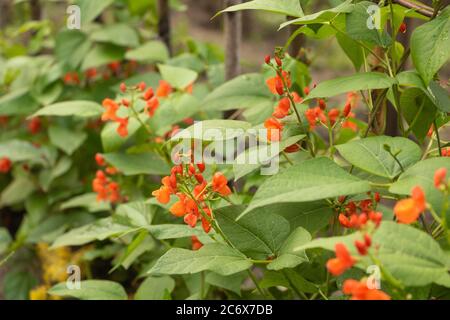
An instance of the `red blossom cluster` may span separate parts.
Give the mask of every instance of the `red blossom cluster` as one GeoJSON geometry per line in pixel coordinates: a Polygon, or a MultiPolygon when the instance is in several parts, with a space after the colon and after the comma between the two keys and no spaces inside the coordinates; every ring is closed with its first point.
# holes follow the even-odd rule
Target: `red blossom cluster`
{"type": "MultiPolygon", "coordinates": [[[[106,174],[113,175],[117,173],[117,169],[113,167],[106,167],[105,171],[99,170],[96,172],[96,176],[92,182],[93,191],[97,193],[97,201],[108,201],[112,203],[116,203],[121,201],[122,199],[120,192],[120,187],[118,183],[110,179],[106,174]]],[[[96,154],[95,159],[98,165],[102,167],[106,166],[106,162],[101,154],[96,154]]]]}
{"type": "Polygon", "coordinates": [[[12,164],[12,163],[10,159],[6,157],[4,157],[0,159],[0,173],[4,173],[3,174],[7,173],[11,170],[12,164]]]}
{"type": "Polygon", "coordinates": [[[355,93],[351,92],[347,94],[347,100],[345,105],[342,111],[336,108],[333,108],[327,111],[327,106],[325,100],[321,99],[317,99],[317,104],[316,106],[305,111],[305,116],[308,121],[310,128],[310,130],[314,130],[317,124],[320,123],[332,127],[338,120],[343,119],[342,124],[342,128],[349,128],[354,131],[358,130],[356,124],[347,119],[352,118],[356,115],[350,111],[357,105],[358,97],[355,93]]]}
{"type": "MultiPolygon", "coordinates": [[[[283,69],[283,63],[281,58],[277,55],[275,55],[276,68],[277,74],[275,77],[270,78],[265,82],[272,93],[280,96],[281,98],[274,110],[271,117],[264,122],[264,126],[267,130],[267,141],[280,141],[283,125],[280,120],[292,113],[291,106],[292,101],[295,103],[299,103],[303,100],[298,93],[294,92],[291,93],[285,90],[290,88],[292,84],[289,73],[283,69]]],[[[270,56],[266,56],[265,63],[273,67],[270,56]]],[[[293,152],[298,151],[297,146],[294,145],[292,150],[289,151],[293,152]]]]}
{"type": "Polygon", "coordinates": [[[155,196],[160,203],[165,204],[169,203],[171,195],[176,195],[179,199],[171,206],[169,210],[172,214],[178,217],[184,217],[184,222],[190,226],[195,227],[199,219],[206,234],[211,230],[211,221],[213,218],[211,209],[207,202],[214,199],[217,195],[225,197],[231,194],[231,190],[228,186],[226,177],[220,172],[215,173],[211,182],[208,183],[203,176],[205,166],[202,162],[195,166],[192,162],[188,164],[182,164],[174,166],[171,171],[171,175],[162,178],[162,186],[157,190],[153,191],[152,195],[155,196]]]}
{"type": "MultiPolygon", "coordinates": [[[[343,294],[350,295],[352,300],[389,300],[390,298],[387,294],[377,289],[368,288],[366,279],[362,279],[359,281],[352,279],[347,279],[343,285],[343,294]]],[[[357,258],[352,257],[346,246],[342,243],[337,243],[335,246],[335,251],[336,257],[328,260],[326,266],[328,270],[332,275],[337,276],[341,275],[347,270],[354,266],[357,261],[357,258]]],[[[363,237],[363,241],[357,240],[353,243],[361,256],[367,255],[369,249],[372,245],[372,240],[370,235],[367,232],[363,237]]]]}
{"type": "Polygon", "coordinates": [[[359,281],[352,279],[348,279],[344,281],[342,289],[343,293],[351,296],[351,300],[391,300],[390,296],[384,292],[380,290],[368,287],[366,278],[359,281]]]}
{"type": "MultiPolygon", "coordinates": [[[[338,218],[340,223],[343,227],[348,228],[361,229],[365,227],[368,221],[372,221],[375,225],[375,226],[379,226],[383,216],[381,212],[376,212],[374,206],[374,202],[375,204],[380,201],[380,197],[379,193],[375,193],[372,199],[367,199],[357,202],[351,201],[346,204],[344,208],[343,212],[340,213],[338,218]]],[[[341,197],[339,202],[344,202],[347,197],[341,197]]]]}

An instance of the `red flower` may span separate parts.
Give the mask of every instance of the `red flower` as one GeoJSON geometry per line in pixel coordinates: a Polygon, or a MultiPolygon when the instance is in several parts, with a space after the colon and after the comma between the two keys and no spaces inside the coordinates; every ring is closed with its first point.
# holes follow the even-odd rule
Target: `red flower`
{"type": "Polygon", "coordinates": [[[390,300],[389,295],[377,289],[369,289],[365,280],[357,281],[353,279],[347,279],[343,284],[343,293],[347,295],[352,295],[351,300],[390,300]]]}
{"type": "Polygon", "coordinates": [[[152,195],[156,197],[159,203],[160,202],[162,204],[167,204],[170,200],[170,195],[171,193],[169,188],[165,186],[161,186],[160,189],[156,190],[152,192],[152,195]]]}
{"type": "Polygon", "coordinates": [[[145,93],[144,92],[143,99],[146,101],[151,100],[149,99],[153,98],[154,94],[153,88],[150,87],[150,89],[149,87],[145,93]]]}
{"type": "Polygon", "coordinates": [[[299,151],[300,149],[300,148],[299,144],[294,144],[290,146],[289,146],[284,149],[284,152],[289,153],[294,153],[299,151]]]}
{"type": "Polygon", "coordinates": [[[285,97],[279,101],[279,102],[272,115],[276,118],[280,118],[279,119],[286,117],[289,113],[290,109],[290,102],[289,98],[285,97]]]}
{"type": "Polygon", "coordinates": [[[156,111],[159,106],[159,101],[157,97],[154,97],[147,101],[147,105],[146,107],[150,117],[152,117],[156,111]]]}
{"type": "Polygon", "coordinates": [[[436,188],[440,188],[440,186],[445,184],[445,181],[447,173],[447,169],[445,168],[441,168],[437,170],[434,175],[434,185],[436,188]]]}
{"type": "Polygon", "coordinates": [[[117,123],[118,121],[119,125],[117,129],[117,133],[122,137],[127,137],[128,135],[128,123],[129,119],[127,118],[117,118],[117,123]]]}
{"type": "Polygon", "coordinates": [[[40,118],[36,117],[34,117],[29,121],[27,127],[28,125],[28,131],[32,134],[37,134],[41,129],[41,122],[40,118]]]}
{"type": "Polygon", "coordinates": [[[95,68],[91,68],[87,70],[86,69],[85,74],[87,79],[92,79],[96,77],[97,75],[97,69],[95,68]]]}
{"type": "MultiPolygon", "coordinates": [[[[277,75],[277,76],[270,78],[266,80],[266,84],[270,91],[274,94],[283,94],[279,92],[284,92],[283,83],[282,79],[277,75]]],[[[292,86],[291,85],[291,82],[290,77],[288,72],[284,71],[282,71],[282,75],[288,87],[292,86]]]]}
{"type": "Polygon", "coordinates": [[[226,178],[222,173],[218,172],[214,174],[212,182],[212,187],[214,191],[222,195],[223,196],[227,196],[232,193],[231,192],[231,191],[227,184],[228,182],[226,178]]]}
{"type": "Polygon", "coordinates": [[[127,91],[127,87],[125,83],[121,83],[120,85],[120,89],[122,93],[125,93],[127,91]]]}
{"type": "Polygon", "coordinates": [[[283,126],[277,119],[273,118],[270,118],[265,121],[264,126],[267,130],[267,140],[270,141],[280,141],[281,139],[281,131],[283,127],[283,126]]]}
{"type": "Polygon", "coordinates": [[[340,110],[335,108],[332,108],[328,113],[328,117],[331,125],[335,125],[334,124],[340,115],[340,110]]]}
{"type": "Polygon", "coordinates": [[[110,63],[106,66],[113,72],[117,74],[120,69],[120,63],[119,61],[115,61],[110,63]]]}
{"type": "Polygon", "coordinates": [[[418,186],[412,189],[412,197],[398,201],[394,208],[394,214],[396,215],[397,219],[400,223],[410,224],[414,222],[418,219],[420,215],[425,209],[426,205],[425,196],[422,189],[418,186]]]}
{"type": "Polygon", "coordinates": [[[101,166],[105,166],[105,160],[103,156],[99,153],[98,152],[95,156],[95,160],[97,164],[97,165],[101,166]]]}
{"type": "Polygon", "coordinates": [[[203,245],[199,240],[197,236],[193,236],[191,237],[192,245],[192,250],[199,250],[203,245]]]}
{"type": "Polygon", "coordinates": [[[5,157],[4,157],[0,159],[0,173],[8,173],[10,171],[12,164],[11,160],[9,158],[5,157]]]}
{"type": "Polygon", "coordinates": [[[328,260],[327,264],[327,268],[330,273],[336,276],[340,275],[348,269],[352,267],[355,263],[356,262],[347,249],[344,244],[340,243],[339,243],[335,245],[336,258],[335,258],[328,260]]]}
{"type": "Polygon", "coordinates": [[[401,24],[398,31],[401,33],[406,33],[407,29],[407,26],[405,22],[401,22],[403,23],[401,24]]]}
{"type": "Polygon", "coordinates": [[[117,116],[116,113],[119,108],[119,105],[114,101],[108,98],[106,99],[104,99],[102,103],[103,107],[106,109],[101,118],[103,120],[101,121],[106,121],[110,120],[115,121],[117,120],[117,116]]]}
{"type": "Polygon", "coordinates": [[[166,97],[172,92],[172,88],[168,82],[163,80],[160,80],[159,82],[159,86],[156,92],[156,96],[159,97],[166,97]]]}

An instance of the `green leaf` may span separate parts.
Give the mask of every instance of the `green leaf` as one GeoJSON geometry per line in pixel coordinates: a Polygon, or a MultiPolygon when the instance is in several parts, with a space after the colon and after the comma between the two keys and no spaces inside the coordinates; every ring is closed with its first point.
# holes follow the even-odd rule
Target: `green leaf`
{"type": "Polygon", "coordinates": [[[235,181],[259,168],[263,165],[269,162],[274,158],[278,156],[285,148],[294,144],[303,139],[306,135],[297,135],[295,136],[289,137],[280,142],[274,142],[269,145],[260,145],[252,147],[239,154],[236,158],[233,167],[234,177],[235,181]]]}
{"type": "Polygon", "coordinates": [[[18,162],[22,161],[35,160],[41,157],[42,155],[41,151],[29,142],[18,140],[8,140],[0,143],[0,158],[7,157],[13,162],[18,162]]]}
{"type": "MultiPolygon", "coordinates": [[[[12,241],[12,238],[9,232],[6,228],[2,227],[0,227],[0,256],[1,256],[5,253],[9,246],[12,241]]],[[[1,261],[0,264],[1,266],[1,261]]]]}
{"type": "Polygon", "coordinates": [[[102,66],[112,62],[121,61],[124,57],[125,53],[125,49],[121,47],[115,45],[109,44],[97,44],[88,52],[83,61],[81,68],[83,71],[88,69],[102,66]]]}
{"type": "Polygon", "coordinates": [[[29,176],[24,176],[22,175],[15,178],[7,187],[2,190],[0,197],[0,208],[5,206],[9,206],[23,202],[28,197],[35,191],[37,187],[30,178],[29,176]]]}
{"type": "Polygon", "coordinates": [[[80,288],[69,289],[66,283],[60,283],[56,285],[49,289],[48,293],[52,295],[63,297],[67,297],[74,298],[82,300],[127,300],[128,297],[123,287],[118,283],[112,281],[104,280],[85,280],[80,282],[80,288]]]}
{"type": "Polygon", "coordinates": [[[254,0],[247,2],[231,6],[221,11],[214,16],[215,17],[220,14],[227,12],[231,12],[245,10],[260,10],[295,17],[300,17],[304,15],[303,11],[298,0],[254,0]]]}
{"type": "Polygon", "coordinates": [[[78,68],[81,63],[89,50],[91,46],[91,42],[89,41],[88,36],[84,33],[78,30],[63,30],[57,34],[55,41],[55,54],[59,62],[63,65],[67,65],[67,67],[73,70],[78,68]]]}
{"type": "Polygon", "coordinates": [[[98,202],[96,199],[98,194],[94,193],[86,193],[72,198],[66,201],[62,202],[60,206],[60,210],[65,210],[69,209],[83,207],[81,208],[86,208],[89,212],[106,211],[110,208],[109,204],[105,202],[98,202]]]}
{"type": "Polygon", "coordinates": [[[244,74],[233,79],[216,88],[209,94],[205,98],[202,103],[205,109],[221,111],[235,109],[248,109],[253,107],[263,109],[268,109],[272,107],[273,103],[273,96],[267,88],[264,78],[261,74],[244,74]]]}
{"type": "Polygon", "coordinates": [[[427,86],[434,76],[450,57],[450,43],[449,39],[450,27],[450,9],[448,6],[435,19],[424,24],[415,29],[411,38],[411,54],[414,65],[427,86]]]}
{"type": "Polygon", "coordinates": [[[399,137],[378,136],[376,137],[371,137],[358,140],[354,140],[336,147],[340,154],[350,163],[363,170],[376,175],[392,179],[402,172],[401,167],[390,153],[384,149],[389,146],[391,153],[395,155],[403,168],[406,169],[420,160],[422,152],[419,146],[415,143],[407,138],[399,137]]]}
{"type": "Polygon", "coordinates": [[[176,67],[169,65],[158,64],[158,68],[160,72],[163,79],[168,82],[172,86],[181,90],[185,89],[185,88],[191,84],[193,84],[198,77],[198,73],[190,69],[178,67],[176,67]]]}
{"type": "Polygon", "coordinates": [[[37,102],[31,95],[28,88],[26,89],[15,90],[0,97],[0,115],[10,116],[17,115],[26,115],[30,113],[35,111],[39,106],[37,102]]]}
{"type": "Polygon", "coordinates": [[[66,154],[70,155],[81,146],[87,137],[87,133],[83,132],[72,131],[62,127],[58,126],[51,126],[48,130],[49,138],[52,144],[63,150],[66,154]]]}
{"type": "Polygon", "coordinates": [[[407,225],[398,224],[385,221],[373,236],[373,243],[379,245],[377,255],[383,265],[393,276],[401,281],[406,286],[423,286],[433,282],[450,288],[450,276],[448,273],[447,257],[438,244],[431,236],[424,232],[407,225]]]}
{"type": "Polygon", "coordinates": [[[392,193],[404,195],[410,195],[412,188],[416,186],[421,186],[425,194],[427,202],[431,204],[436,212],[440,212],[444,202],[445,198],[442,192],[435,188],[433,179],[435,171],[441,168],[446,168],[449,173],[450,171],[450,161],[444,157],[440,157],[438,158],[433,158],[424,160],[419,162],[405,171],[394,184],[392,184],[389,190],[392,193]]]}
{"type": "Polygon", "coordinates": [[[168,276],[164,276],[158,277],[148,276],[142,283],[139,287],[134,298],[136,300],[164,300],[167,296],[167,295],[171,293],[175,287],[175,282],[172,278],[168,276]]]}
{"type": "Polygon", "coordinates": [[[365,54],[363,50],[356,41],[351,38],[344,33],[337,33],[336,38],[341,48],[353,64],[356,71],[359,71],[364,62],[365,54]]]}
{"type": "Polygon", "coordinates": [[[153,274],[187,274],[196,273],[207,270],[212,271],[224,276],[234,274],[247,269],[253,264],[243,255],[237,251],[223,244],[214,243],[204,245],[201,249],[197,251],[175,248],[171,249],[160,258],[149,272],[153,274]]]}
{"type": "Polygon", "coordinates": [[[203,121],[197,122],[196,123],[178,133],[170,139],[174,141],[181,139],[197,139],[205,141],[221,141],[235,138],[244,134],[246,130],[250,129],[253,126],[249,123],[244,121],[232,120],[207,120],[203,121]]]}
{"type": "Polygon", "coordinates": [[[206,275],[205,281],[210,284],[217,287],[226,289],[231,291],[235,293],[241,297],[241,285],[245,278],[247,278],[248,274],[244,272],[237,273],[229,276],[223,276],[216,273],[211,272],[206,275]]]}
{"type": "Polygon", "coordinates": [[[185,119],[190,117],[197,113],[200,109],[200,102],[195,96],[188,94],[173,94],[165,100],[157,110],[152,118],[151,117],[150,124],[151,128],[155,128],[157,134],[162,136],[166,133],[171,130],[173,124],[179,123],[185,119]]]}
{"type": "Polygon", "coordinates": [[[167,174],[171,171],[169,167],[159,156],[154,153],[126,154],[122,153],[109,153],[104,155],[105,160],[125,175],[153,174],[158,175],[162,175],[167,174]]]}
{"type": "Polygon", "coordinates": [[[268,179],[260,186],[248,208],[241,215],[241,217],[251,211],[265,206],[277,203],[285,203],[306,202],[330,198],[344,195],[348,195],[366,192],[370,190],[370,186],[368,182],[359,179],[348,173],[328,158],[321,157],[302,162],[294,165],[288,168],[282,172],[268,179]]]}
{"type": "Polygon", "coordinates": [[[169,57],[169,53],[166,47],[163,42],[159,41],[150,41],[135,49],[126,52],[125,57],[128,60],[135,60],[139,62],[155,63],[156,62],[165,62],[169,57]]]}
{"type": "Polygon", "coordinates": [[[431,125],[432,125],[436,115],[436,109],[433,103],[421,89],[417,88],[408,88],[401,94],[400,103],[403,114],[409,126],[408,130],[411,130],[417,138],[421,141],[425,138],[431,125]]]}
{"type": "Polygon", "coordinates": [[[81,24],[84,25],[90,22],[91,22],[98,16],[109,6],[115,1],[113,0],[98,0],[94,1],[88,0],[77,0],[76,3],[80,8],[81,16],[81,24]]]}
{"type": "Polygon", "coordinates": [[[119,224],[113,222],[113,221],[110,217],[98,220],[93,223],[74,229],[64,234],[56,239],[52,245],[52,248],[56,248],[66,246],[77,246],[81,245],[97,240],[101,241],[106,239],[129,231],[131,227],[119,224]]]}
{"type": "Polygon", "coordinates": [[[448,113],[450,113],[450,98],[448,92],[443,88],[436,82],[432,80],[429,84],[428,92],[429,96],[437,108],[443,112],[448,113]]]}
{"type": "Polygon", "coordinates": [[[128,225],[134,227],[151,227],[150,225],[152,222],[155,212],[156,207],[152,205],[142,201],[135,201],[119,205],[116,210],[114,217],[114,221],[124,225],[128,225]]]}
{"type": "Polygon", "coordinates": [[[326,226],[329,222],[333,212],[328,203],[324,201],[314,201],[316,202],[294,203],[285,203],[279,204],[277,203],[256,209],[262,213],[265,212],[275,212],[288,220],[291,226],[291,230],[295,230],[299,227],[302,227],[312,234],[326,226]]]}
{"type": "Polygon", "coordinates": [[[121,23],[116,24],[103,26],[101,29],[99,29],[93,32],[91,36],[92,40],[103,42],[111,43],[117,45],[127,47],[135,47],[139,45],[139,39],[138,35],[134,29],[128,25],[121,23]]]}
{"type": "Polygon", "coordinates": [[[382,30],[380,32],[377,28],[369,29],[367,25],[368,21],[371,17],[369,14],[368,8],[374,4],[367,1],[363,1],[355,4],[353,11],[347,14],[346,15],[346,34],[351,38],[355,40],[364,41],[374,45],[377,45],[385,48],[392,44],[392,40],[389,36],[386,31],[382,30]]]}
{"type": "Polygon", "coordinates": [[[380,89],[389,88],[396,83],[396,80],[382,73],[374,72],[368,72],[364,73],[357,73],[353,75],[333,79],[320,82],[310,93],[304,100],[310,100],[316,98],[326,98],[353,91],[367,90],[372,89],[380,89]]]}
{"type": "Polygon", "coordinates": [[[292,20],[286,22],[280,25],[280,29],[284,28],[292,24],[308,24],[327,23],[335,19],[339,14],[351,12],[354,8],[354,6],[351,2],[353,0],[346,0],[346,1],[333,8],[320,11],[313,14],[308,15],[292,20]]]}
{"type": "Polygon", "coordinates": [[[92,101],[79,100],[77,101],[71,101],[61,102],[47,106],[34,113],[30,118],[40,116],[65,116],[88,117],[93,117],[101,115],[104,111],[101,105],[97,103],[92,101]]]}
{"type": "Polygon", "coordinates": [[[200,236],[204,235],[204,231],[197,228],[192,228],[186,225],[174,224],[160,224],[156,225],[150,225],[145,228],[151,233],[154,238],[161,240],[184,238],[190,237],[194,235],[196,236],[200,236]]]}
{"type": "Polygon", "coordinates": [[[284,241],[288,237],[290,230],[290,226],[288,221],[281,216],[271,213],[266,213],[262,214],[258,212],[251,213],[236,221],[236,219],[246,207],[241,206],[228,206],[230,207],[221,208],[215,211],[215,215],[220,227],[224,233],[231,242],[238,250],[246,255],[255,259],[265,259],[276,254],[279,250],[284,241]]]}
{"type": "Polygon", "coordinates": [[[296,251],[296,248],[311,241],[311,236],[308,231],[301,227],[299,227],[293,231],[285,241],[282,246],[278,253],[278,257],[266,266],[270,270],[280,270],[286,268],[293,268],[302,263],[309,260],[308,259],[304,251],[296,251]]]}
{"type": "Polygon", "coordinates": [[[4,296],[6,300],[29,300],[29,291],[33,288],[39,284],[38,280],[32,273],[25,271],[17,271],[13,270],[6,274],[3,280],[3,288],[4,296]]]}

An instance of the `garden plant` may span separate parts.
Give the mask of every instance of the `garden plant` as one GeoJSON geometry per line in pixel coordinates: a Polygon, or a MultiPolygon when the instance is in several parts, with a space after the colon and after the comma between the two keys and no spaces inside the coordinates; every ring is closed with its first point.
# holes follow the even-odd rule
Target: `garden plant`
{"type": "MultiPolygon", "coordinates": [[[[185,1],[120,0],[60,1],[62,7],[52,7],[53,1],[7,1],[0,8],[0,232],[0,296],[5,299],[57,300],[66,299],[157,300],[162,299],[373,300],[450,299],[450,159],[449,100],[450,8],[445,1],[340,1],[274,0],[228,1],[209,23],[260,13],[278,22],[270,27],[280,33],[289,30],[289,39],[281,37],[271,51],[258,57],[257,70],[241,72],[239,60],[229,58],[239,48],[223,48],[197,37],[179,39],[168,17],[186,9],[185,1]],[[354,70],[344,75],[332,69],[319,81],[310,70],[315,59],[302,47],[292,48],[304,42],[319,46],[333,42],[354,70]],[[42,16],[43,7],[52,9],[65,18],[62,25],[42,16]]],[[[316,53],[329,61],[337,58],[324,48],[316,53]]],[[[228,26],[228,45],[241,36],[228,26]]]]}

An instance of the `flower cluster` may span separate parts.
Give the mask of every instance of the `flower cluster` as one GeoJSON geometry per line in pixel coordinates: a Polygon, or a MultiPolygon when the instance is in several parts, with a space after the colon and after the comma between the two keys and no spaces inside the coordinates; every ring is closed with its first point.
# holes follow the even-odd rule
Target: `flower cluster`
{"type": "Polygon", "coordinates": [[[358,99],[356,94],[352,92],[347,94],[347,100],[345,105],[342,111],[340,109],[334,108],[327,111],[327,105],[324,99],[318,99],[316,106],[305,111],[305,116],[308,121],[310,128],[310,130],[314,130],[318,123],[322,124],[328,127],[333,127],[337,121],[342,119],[342,128],[349,128],[355,131],[357,130],[357,125],[347,119],[352,118],[355,116],[351,111],[356,105],[358,99]]]}
{"type": "Polygon", "coordinates": [[[231,194],[231,190],[228,186],[226,177],[220,172],[215,173],[211,181],[208,183],[203,176],[205,166],[202,162],[195,166],[192,162],[188,164],[180,164],[173,167],[170,176],[162,177],[162,186],[157,190],[153,191],[152,195],[155,196],[160,203],[165,204],[169,203],[171,195],[176,195],[179,199],[170,207],[169,211],[177,217],[183,217],[185,223],[194,228],[199,220],[200,221],[206,234],[210,231],[213,218],[212,211],[207,202],[214,200],[218,197],[226,197],[231,194]]]}
{"type": "MultiPolygon", "coordinates": [[[[97,193],[97,201],[108,201],[112,203],[116,203],[121,201],[122,199],[120,192],[120,187],[118,183],[111,180],[106,174],[113,175],[117,174],[117,169],[113,167],[106,167],[105,171],[99,170],[96,172],[96,176],[92,182],[93,191],[97,193]]],[[[101,154],[96,154],[95,159],[98,165],[102,167],[106,166],[106,162],[101,154]]]]}
{"type": "MultiPolygon", "coordinates": [[[[375,211],[374,204],[376,204],[380,201],[380,197],[379,193],[375,193],[372,199],[367,199],[357,202],[351,201],[346,204],[343,209],[338,218],[340,223],[343,227],[348,228],[361,229],[365,227],[368,221],[372,221],[375,225],[375,226],[379,226],[383,216],[381,212],[375,211]]],[[[339,202],[344,202],[347,197],[341,197],[339,202]]]]}
{"type": "Polygon", "coordinates": [[[384,292],[380,290],[368,287],[367,280],[364,278],[359,281],[352,279],[348,279],[344,281],[342,289],[343,293],[351,296],[351,300],[391,300],[390,296],[384,292]]]}
{"type": "Polygon", "coordinates": [[[103,80],[108,80],[112,78],[117,78],[122,77],[127,78],[133,74],[136,70],[137,66],[137,62],[133,60],[126,62],[114,61],[108,64],[103,68],[90,68],[82,73],[75,71],[70,71],[65,74],[62,79],[66,85],[78,86],[84,83],[88,83],[94,81],[98,79],[100,75],[103,80]]]}
{"type": "MultiPolygon", "coordinates": [[[[363,278],[359,281],[352,279],[345,280],[342,288],[343,294],[350,295],[352,300],[388,300],[391,298],[387,294],[377,289],[371,288],[368,287],[366,279],[363,278]]],[[[336,258],[328,259],[326,266],[329,272],[335,276],[339,276],[352,267],[357,262],[357,258],[353,257],[343,243],[337,243],[335,246],[335,250],[336,258]]],[[[367,232],[363,237],[362,241],[356,240],[354,244],[359,254],[363,256],[367,254],[369,249],[372,245],[372,240],[370,235],[367,232]]]]}
{"type": "Polygon", "coordinates": [[[4,157],[0,159],[0,173],[4,173],[3,174],[7,173],[11,170],[12,164],[12,163],[10,159],[6,157],[4,157]]]}
{"type": "MultiPolygon", "coordinates": [[[[124,94],[131,92],[133,97],[135,93],[139,93],[139,98],[146,102],[145,110],[151,118],[159,107],[159,98],[167,97],[172,91],[170,84],[163,80],[161,80],[155,94],[152,87],[147,88],[146,84],[142,82],[135,86],[129,88],[124,82],[120,86],[120,91],[124,94]]],[[[133,109],[132,115],[135,116],[136,114],[134,107],[134,101],[131,101],[126,98],[123,98],[118,102],[108,98],[104,100],[102,104],[105,109],[104,113],[102,115],[102,121],[112,121],[118,123],[117,132],[122,138],[128,136],[128,130],[129,116],[125,117],[120,117],[116,114],[121,106],[133,109]]]]}
{"type": "Polygon", "coordinates": [[[269,89],[272,93],[280,96],[281,97],[271,117],[264,122],[264,126],[267,130],[267,141],[280,141],[283,124],[279,121],[292,113],[291,106],[292,101],[295,103],[299,103],[303,100],[297,93],[293,92],[291,96],[289,89],[292,85],[289,73],[283,69],[283,63],[281,58],[277,55],[275,55],[276,67],[272,64],[270,56],[266,56],[265,60],[266,64],[272,67],[276,70],[277,74],[276,76],[268,79],[266,83],[269,89]]]}

